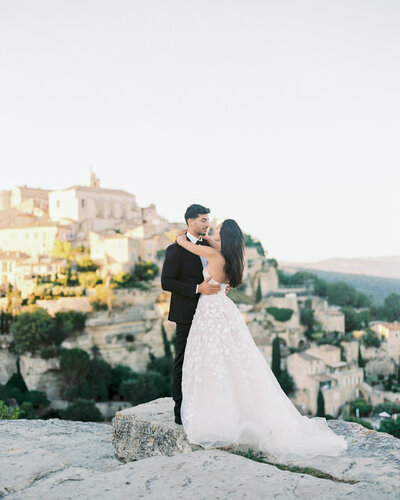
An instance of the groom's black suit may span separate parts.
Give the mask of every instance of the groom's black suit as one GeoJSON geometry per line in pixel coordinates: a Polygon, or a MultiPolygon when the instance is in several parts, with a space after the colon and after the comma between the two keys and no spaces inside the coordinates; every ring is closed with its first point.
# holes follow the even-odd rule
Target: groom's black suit
{"type": "MultiPolygon", "coordinates": [[[[161,275],[161,285],[163,290],[172,292],[168,319],[176,324],[176,342],[175,357],[173,371],[173,398],[175,402],[175,406],[174,410],[175,416],[180,416],[180,411],[182,399],[182,368],[187,338],[200,295],[196,290],[196,285],[204,282],[203,271],[203,265],[200,257],[188,251],[178,244],[174,243],[167,248],[161,275]]],[[[207,242],[203,240],[196,243],[209,246],[207,242]]]]}

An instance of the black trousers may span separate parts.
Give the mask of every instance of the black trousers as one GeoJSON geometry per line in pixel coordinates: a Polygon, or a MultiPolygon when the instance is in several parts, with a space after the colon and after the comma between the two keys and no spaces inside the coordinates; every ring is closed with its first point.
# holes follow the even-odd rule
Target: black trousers
{"type": "Polygon", "coordinates": [[[174,408],[174,412],[175,416],[180,416],[180,412],[182,400],[182,370],[185,350],[187,338],[190,330],[191,324],[180,324],[176,323],[176,347],[175,352],[176,352],[173,369],[173,397],[175,404],[174,408]]]}

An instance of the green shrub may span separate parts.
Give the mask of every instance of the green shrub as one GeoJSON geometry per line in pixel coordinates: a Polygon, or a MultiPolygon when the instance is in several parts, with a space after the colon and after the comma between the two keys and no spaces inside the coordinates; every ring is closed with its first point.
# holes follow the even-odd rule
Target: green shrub
{"type": "Polygon", "coordinates": [[[130,367],[119,364],[111,369],[111,382],[109,388],[111,395],[120,393],[119,389],[122,382],[129,379],[134,379],[137,375],[130,367]]]}
{"type": "Polygon", "coordinates": [[[374,405],[373,411],[374,415],[377,415],[382,412],[386,412],[391,415],[395,413],[400,413],[400,404],[399,404],[392,402],[384,402],[386,403],[381,403],[375,406],[374,405]]]}
{"type": "Polygon", "coordinates": [[[77,399],[72,403],[64,410],[60,410],[60,417],[63,419],[68,420],[88,422],[98,422],[105,421],[100,411],[92,400],[82,399],[77,399]]]}
{"type": "Polygon", "coordinates": [[[95,290],[95,295],[90,296],[89,301],[93,307],[97,311],[102,310],[111,309],[113,303],[115,299],[115,297],[111,289],[104,285],[96,285],[95,290]]]}
{"type": "Polygon", "coordinates": [[[120,394],[127,400],[131,402],[133,406],[143,403],[165,396],[166,392],[166,384],[162,375],[156,371],[149,371],[139,375],[135,378],[126,380],[121,383],[120,390],[120,394]]]}
{"type": "Polygon", "coordinates": [[[387,419],[383,419],[380,423],[379,431],[388,433],[398,438],[400,438],[400,420],[387,419]]]}
{"type": "Polygon", "coordinates": [[[89,364],[90,359],[88,353],[82,349],[76,348],[71,349],[63,349],[61,353],[60,364],[60,370],[62,371],[67,384],[79,384],[83,380],[85,380],[89,370],[90,362],[89,364]]]}
{"type": "Polygon", "coordinates": [[[78,278],[79,283],[81,287],[85,288],[94,288],[97,284],[101,284],[102,283],[102,279],[94,272],[82,272],[84,273],[79,273],[78,278]]]}
{"type": "Polygon", "coordinates": [[[112,370],[110,364],[101,358],[95,358],[90,360],[88,372],[82,385],[81,386],[81,396],[85,399],[92,399],[96,401],[106,401],[108,398],[108,388],[111,384],[112,380],[112,370]]]}
{"type": "Polygon", "coordinates": [[[292,309],[288,308],[282,308],[271,306],[273,307],[268,307],[267,306],[266,311],[273,316],[276,321],[284,322],[290,320],[294,312],[292,309]]]}
{"type": "Polygon", "coordinates": [[[28,401],[24,401],[20,406],[20,412],[18,418],[21,419],[34,419],[36,418],[34,410],[34,407],[32,403],[28,401]]]}
{"type": "Polygon", "coordinates": [[[44,407],[49,406],[50,402],[47,398],[45,393],[41,391],[31,390],[33,391],[27,391],[21,394],[18,400],[19,404],[20,403],[28,402],[32,404],[34,408],[44,407]]]}
{"type": "Polygon", "coordinates": [[[355,414],[357,408],[359,411],[359,415],[362,416],[368,416],[371,412],[373,407],[374,406],[363,399],[362,398],[352,401],[350,406],[353,414],[355,414]]]}
{"type": "Polygon", "coordinates": [[[18,419],[19,415],[21,411],[18,407],[14,408],[10,408],[5,404],[3,400],[0,400],[0,420],[11,420],[18,419]]]}
{"type": "Polygon", "coordinates": [[[133,270],[133,274],[135,278],[139,281],[148,281],[154,279],[158,275],[159,269],[157,265],[149,260],[148,261],[140,261],[136,263],[133,270]]]}
{"type": "Polygon", "coordinates": [[[85,256],[78,261],[78,272],[80,273],[84,273],[95,272],[99,267],[89,256],[85,256]]]}

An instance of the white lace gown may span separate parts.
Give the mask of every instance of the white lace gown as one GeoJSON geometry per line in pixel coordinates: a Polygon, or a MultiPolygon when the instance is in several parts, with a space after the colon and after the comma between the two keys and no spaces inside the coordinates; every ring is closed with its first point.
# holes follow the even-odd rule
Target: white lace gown
{"type": "MultiPolygon", "coordinates": [[[[271,369],[256,345],[238,308],[225,293],[226,284],[218,283],[212,277],[210,282],[220,284],[222,290],[217,294],[200,296],[186,344],[182,373],[182,395],[181,416],[184,429],[190,443],[198,444],[207,449],[232,445],[237,449],[251,449],[272,454],[279,459],[292,459],[299,457],[311,458],[318,455],[337,456],[348,447],[345,438],[335,434],[328,426],[325,418],[317,417],[311,418],[301,415],[281,388],[271,369]]],[[[205,268],[203,272],[205,277],[210,276],[205,268]]]]}

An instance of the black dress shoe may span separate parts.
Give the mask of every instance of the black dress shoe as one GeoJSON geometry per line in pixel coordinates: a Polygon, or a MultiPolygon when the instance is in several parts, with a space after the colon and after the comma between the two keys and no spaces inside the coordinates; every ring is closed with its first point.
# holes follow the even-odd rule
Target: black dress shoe
{"type": "Polygon", "coordinates": [[[178,425],[183,425],[182,422],[181,417],[178,415],[176,415],[175,418],[175,423],[180,424],[178,425]]]}

